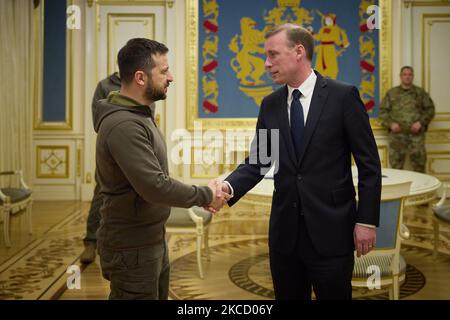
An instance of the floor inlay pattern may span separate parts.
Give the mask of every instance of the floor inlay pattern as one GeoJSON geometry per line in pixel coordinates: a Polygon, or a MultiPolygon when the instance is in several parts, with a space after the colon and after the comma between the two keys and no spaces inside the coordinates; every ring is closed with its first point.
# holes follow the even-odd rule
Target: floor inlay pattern
{"type": "MultiPolygon", "coordinates": [[[[226,285],[222,292],[229,297],[235,297],[241,299],[244,294],[251,299],[274,299],[274,295],[269,265],[269,258],[266,238],[260,238],[223,243],[210,247],[211,261],[204,261],[207,271],[204,280],[192,279],[192,275],[196,273],[196,253],[192,252],[172,261],[171,286],[171,296],[175,299],[222,299],[220,290],[212,289],[226,285]],[[237,260],[229,265],[223,265],[224,257],[236,256],[237,260]],[[228,267],[228,279],[224,279],[223,269],[228,267]]],[[[425,275],[412,265],[408,265],[405,280],[401,286],[400,298],[405,298],[421,290],[425,284],[425,275]]],[[[354,289],[353,299],[388,299],[388,293],[386,288],[378,290],[360,289],[354,289]]]]}
{"type": "MultiPolygon", "coordinates": [[[[266,209],[256,209],[251,206],[239,205],[215,215],[210,228],[209,239],[211,260],[203,259],[204,279],[199,279],[196,256],[196,238],[191,234],[168,234],[169,255],[171,262],[170,299],[274,299],[273,290],[268,261],[267,231],[268,227],[268,214],[266,209]]],[[[78,259],[83,249],[82,239],[84,235],[88,208],[88,204],[75,205],[76,209],[65,211],[61,219],[53,219],[53,223],[45,226],[40,234],[17,248],[14,254],[3,258],[0,268],[0,299],[107,299],[109,292],[109,281],[102,280],[98,256],[95,262],[87,266],[81,266],[81,290],[67,290],[66,281],[69,275],[66,271],[68,266],[74,264],[80,265],[78,259]]],[[[406,281],[401,285],[400,299],[450,299],[450,228],[444,226],[440,231],[438,259],[433,260],[432,253],[434,239],[430,211],[423,208],[406,208],[404,220],[411,233],[411,238],[403,242],[401,252],[408,264],[406,281]]],[[[388,299],[387,289],[371,290],[362,288],[353,290],[353,299],[388,299]]],[[[56,203],[57,212],[61,212],[62,207],[56,203]]]]}
{"type": "Polygon", "coordinates": [[[24,299],[31,300],[40,299],[52,289],[54,283],[60,278],[66,274],[67,267],[75,263],[83,247],[82,240],[82,229],[85,223],[85,216],[80,210],[67,217],[47,231],[43,237],[32,242],[17,255],[0,265],[0,300],[5,299],[24,299]]]}

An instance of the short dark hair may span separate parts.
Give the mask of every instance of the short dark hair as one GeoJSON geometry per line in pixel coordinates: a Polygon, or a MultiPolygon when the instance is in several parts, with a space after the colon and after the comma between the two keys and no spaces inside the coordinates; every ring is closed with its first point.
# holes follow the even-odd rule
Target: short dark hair
{"type": "Polygon", "coordinates": [[[133,80],[135,72],[140,70],[149,73],[155,65],[155,63],[152,56],[156,54],[165,54],[168,52],[168,48],[163,44],[153,40],[142,38],[133,38],[128,41],[125,46],[121,48],[118,54],[118,63],[120,76],[122,83],[128,84],[133,80]]]}
{"type": "Polygon", "coordinates": [[[406,69],[412,70],[410,71],[414,73],[414,71],[413,67],[409,66],[403,66],[401,69],[400,74],[406,69]]]}
{"type": "Polygon", "coordinates": [[[300,26],[291,23],[287,23],[276,27],[268,31],[265,36],[265,39],[269,38],[278,33],[286,30],[287,40],[288,38],[288,44],[292,47],[299,44],[303,45],[305,49],[308,60],[311,61],[313,60],[314,46],[314,39],[311,33],[306,29],[300,26]]]}

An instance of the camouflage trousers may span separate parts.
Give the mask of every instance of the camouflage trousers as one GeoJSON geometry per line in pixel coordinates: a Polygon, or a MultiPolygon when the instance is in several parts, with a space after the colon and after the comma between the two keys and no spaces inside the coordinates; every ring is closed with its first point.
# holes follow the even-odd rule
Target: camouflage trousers
{"type": "Polygon", "coordinates": [[[390,143],[389,148],[389,159],[391,167],[395,169],[403,169],[407,155],[409,155],[411,164],[414,171],[421,172],[425,172],[426,161],[425,138],[425,133],[416,134],[412,134],[398,133],[399,134],[390,133],[389,136],[390,143]]]}

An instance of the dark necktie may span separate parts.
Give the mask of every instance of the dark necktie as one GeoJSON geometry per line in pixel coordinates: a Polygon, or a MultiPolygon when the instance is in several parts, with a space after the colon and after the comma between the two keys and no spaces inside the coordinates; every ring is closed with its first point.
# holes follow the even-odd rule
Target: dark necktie
{"type": "Polygon", "coordinates": [[[291,130],[291,134],[293,141],[298,161],[300,156],[301,145],[305,127],[304,124],[304,119],[303,108],[301,104],[299,98],[300,100],[301,92],[297,89],[295,89],[292,94],[292,101],[290,110],[291,130]]]}

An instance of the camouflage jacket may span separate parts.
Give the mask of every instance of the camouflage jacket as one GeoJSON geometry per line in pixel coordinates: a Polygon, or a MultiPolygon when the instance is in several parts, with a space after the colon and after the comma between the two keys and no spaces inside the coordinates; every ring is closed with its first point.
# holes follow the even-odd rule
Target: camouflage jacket
{"type": "Polygon", "coordinates": [[[412,89],[406,90],[399,86],[397,86],[389,90],[386,95],[381,104],[379,117],[383,126],[389,129],[392,122],[398,123],[403,131],[409,132],[409,129],[414,122],[420,121],[423,127],[422,131],[426,131],[428,126],[435,114],[435,109],[433,101],[427,93],[421,88],[413,85],[412,89]]]}
{"type": "Polygon", "coordinates": [[[96,109],[97,104],[95,103],[99,100],[107,98],[110,92],[120,90],[121,85],[121,81],[118,73],[116,72],[115,72],[99,82],[96,87],[92,101],[92,112],[93,118],[95,117],[96,109]]]}

